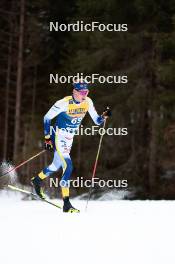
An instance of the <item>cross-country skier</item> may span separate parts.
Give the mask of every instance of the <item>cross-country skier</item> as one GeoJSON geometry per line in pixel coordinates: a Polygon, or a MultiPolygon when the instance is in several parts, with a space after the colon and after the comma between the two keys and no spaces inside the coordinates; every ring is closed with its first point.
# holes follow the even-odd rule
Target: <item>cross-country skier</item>
{"type": "Polygon", "coordinates": [[[63,201],[63,212],[79,212],[79,210],[74,208],[71,204],[69,200],[69,181],[72,171],[72,163],[71,159],[70,154],[71,149],[75,132],[79,127],[81,123],[88,111],[95,124],[100,125],[105,121],[103,120],[111,114],[109,108],[106,108],[102,115],[98,115],[94,107],[92,100],[87,96],[89,92],[88,82],[82,81],[78,80],[73,83],[73,94],[62,99],[56,102],[47,113],[44,117],[45,148],[54,151],[54,155],[52,163],[47,167],[42,170],[37,176],[32,178],[32,183],[34,187],[36,192],[40,198],[44,199],[45,197],[42,187],[42,181],[53,173],[57,171],[61,166],[63,172],[60,184],[61,186],[63,201]],[[57,117],[54,127],[54,131],[57,133],[51,133],[50,129],[51,125],[51,120],[55,118],[57,117]]]}

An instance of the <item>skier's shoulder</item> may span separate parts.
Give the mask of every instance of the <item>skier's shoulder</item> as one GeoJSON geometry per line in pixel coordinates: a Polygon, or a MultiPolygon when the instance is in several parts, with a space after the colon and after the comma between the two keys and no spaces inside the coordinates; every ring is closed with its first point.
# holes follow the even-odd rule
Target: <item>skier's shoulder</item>
{"type": "Polygon", "coordinates": [[[71,98],[71,96],[67,96],[55,102],[54,106],[58,108],[64,107],[68,105],[68,103],[71,98]]]}
{"type": "Polygon", "coordinates": [[[89,96],[88,98],[87,96],[86,101],[88,105],[89,106],[93,105],[93,102],[91,98],[89,96]]]}
{"type": "Polygon", "coordinates": [[[72,96],[67,96],[62,99],[66,102],[69,102],[69,100],[72,100],[72,96]]]}

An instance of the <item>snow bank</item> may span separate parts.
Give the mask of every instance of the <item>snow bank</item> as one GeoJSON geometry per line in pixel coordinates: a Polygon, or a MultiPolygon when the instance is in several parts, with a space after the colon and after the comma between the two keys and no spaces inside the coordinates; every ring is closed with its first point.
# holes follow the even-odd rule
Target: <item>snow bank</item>
{"type": "Polygon", "coordinates": [[[24,264],[38,263],[47,264],[66,263],[86,264],[95,263],[144,264],[162,264],[166,263],[170,264],[174,264],[175,258],[174,242],[175,238],[175,230],[174,226],[175,220],[175,202],[165,201],[90,201],[87,212],[84,211],[85,207],[85,201],[74,199],[72,204],[81,210],[81,214],[63,214],[61,210],[39,201],[20,201],[19,197],[13,198],[9,198],[0,196],[0,221],[1,225],[0,238],[0,247],[1,251],[0,258],[2,264],[24,264]]]}

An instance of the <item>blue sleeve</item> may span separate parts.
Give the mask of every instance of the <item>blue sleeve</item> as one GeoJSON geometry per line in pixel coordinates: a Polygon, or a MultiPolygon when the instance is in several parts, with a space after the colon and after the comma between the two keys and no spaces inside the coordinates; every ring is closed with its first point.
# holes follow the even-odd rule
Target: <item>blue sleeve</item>
{"type": "Polygon", "coordinates": [[[63,99],[58,101],[50,108],[50,109],[44,117],[44,132],[45,136],[49,136],[50,135],[50,131],[51,121],[53,119],[62,112],[65,111],[66,105],[67,104],[65,100],[63,99]]]}
{"type": "Polygon", "coordinates": [[[100,125],[104,122],[104,118],[102,116],[98,115],[93,104],[92,100],[89,98],[88,97],[89,101],[89,107],[88,111],[95,124],[100,125]]]}
{"type": "Polygon", "coordinates": [[[103,124],[104,120],[105,119],[101,116],[98,116],[97,121],[97,122],[99,125],[103,124]]]}

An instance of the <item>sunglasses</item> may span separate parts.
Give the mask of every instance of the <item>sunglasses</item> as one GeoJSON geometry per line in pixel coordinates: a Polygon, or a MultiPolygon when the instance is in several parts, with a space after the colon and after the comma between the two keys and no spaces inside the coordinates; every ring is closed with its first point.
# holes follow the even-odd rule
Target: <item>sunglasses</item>
{"type": "Polygon", "coordinates": [[[80,90],[75,90],[78,91],[80,95],[85,96],[87,95],[89,91],[87,89],[86,91],[80,90]]]}

